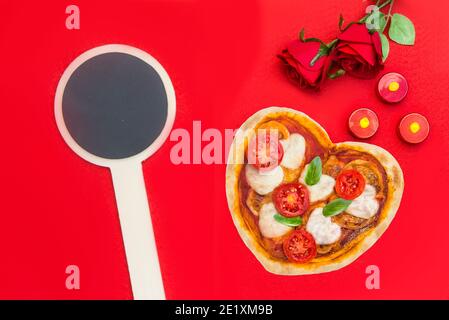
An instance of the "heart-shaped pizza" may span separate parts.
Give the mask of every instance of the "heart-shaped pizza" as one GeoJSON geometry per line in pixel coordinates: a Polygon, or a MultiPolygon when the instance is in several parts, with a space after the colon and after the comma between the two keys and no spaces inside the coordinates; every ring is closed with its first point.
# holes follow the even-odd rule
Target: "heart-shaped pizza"
{"type": "Polygon", "coordinates": [[[393,156],[384,149],[374,145],[356,142],[333,143],[324,129],[307,115],[293,109],[277,107],[271,107],[259,111],[250,117],[237,132],[230,150],[226,173],[226,185],[228,204],[235,224],[244,242],[266,269],[272,273],[290,275],[309,274],[333,271],[349,264],[374,244],[390,224],[400,204],[404,185],[402,170],[393,156]]]}

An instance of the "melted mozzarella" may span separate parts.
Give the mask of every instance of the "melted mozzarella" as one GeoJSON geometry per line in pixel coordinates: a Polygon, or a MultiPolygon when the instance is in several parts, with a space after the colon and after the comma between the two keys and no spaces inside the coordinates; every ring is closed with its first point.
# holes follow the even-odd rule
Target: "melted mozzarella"
{"type": "Polygon", "coordinates": [[[335,242],[340,238],[341,234],[341,229],[339,225],[332,222],[331,217],[325,217],[323,214],[323,209],[324,208],[320,207],[313,210],[307,221],[306,230],[314,237],[315,241],[318,245],[324,245],[331,244],[335,242]]]}
{"type": "Polygon", "coordinates": [[[267,172],[263,171],[262,172],[257,169],[251,165],[246,165],[245,170],[246,177],[247,181],[251,188],[255,190],[259,195],[265,195],[273,191],[282,181],[284,177],[284,172],[280,166],[275,167],[273,170],[267,172]]]}
{"type": "Polygon", "coordinates": [[[377,212],[379,208],[379,202],[375,199],[376,194],[376,190],[374,186],[370,185],[366,185],[364,190],[362,194],[358,197],[352,201],[352,202],[346,210],[346,212],[354,216],[361,218],[367,219],[373,217],[377,212]]]}
{"type": "Polygon", "coordinates": [[[322,175],[319,182],[311,187],[305,183],[305,176],[309,165],[306,165],[301,175],[299,182],[305,185],[308,189],[310,198],[310,202],[314,202],[318,201],[323,200],[330,196],[334,189],[335,183],[335,179],[328,175],[322,175]]]}
{"type": "Polygon", "coordinates": [[[272,238],[279,237],[284,235],[293,229],[293,228],[285,225],[278,222],[274,219],[274,215],[278,213],[273,203],[268,203],[263,205],[259,213],[259,228],[263,236],[268,238],[272,238]]]}
{"type": "Polygon", "coordinates": [[[304,159],[306,144],[304,137],[299,134],[295,133],[290,135],[288,139],[282,140],[279,142],[282,144],[284,151],[284,155],[280,165],[289,169],[296,169],[300,167],[304,159]]]}

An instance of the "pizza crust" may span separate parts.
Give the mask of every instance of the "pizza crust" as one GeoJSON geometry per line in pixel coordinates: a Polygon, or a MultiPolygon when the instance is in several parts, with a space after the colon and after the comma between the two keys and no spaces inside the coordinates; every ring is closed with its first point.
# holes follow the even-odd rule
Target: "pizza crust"
{"type": "Polygon", "coordinates": [[[404,187],[403,173],[396,159],[387,151],[375,145],[358,142],[350,142],[332,143],[327,133],[320,125],[305,114],[294,109],[279,107],[269,107],[256,112],[242,124],[230,149],[226,173],[226,191],[229,209],[235,225],[243,241],[268,272],[281,275],[297,275],[322,273],[337,270],[351,263],[366,251],[378,240],[388,227],[393,219],[399,207],[404,187]],[[387,199],[382,209],[377,226],[368,231],[361,234],[351,242],[355,244],[324,258],[317,258],[306,264],[297,264],[272,258],[246,224],[240,209],[239,188],[239,181],[240,173],[244,166],[244,153],[247,143],[253,135],[258,124],[270,119],[274,119],[285,116],[296,121],[312,133],[323,147],[330,149],[332,147],[362,151],[370,154],[376,158],[384,168],[387,174],[387,199]]]}

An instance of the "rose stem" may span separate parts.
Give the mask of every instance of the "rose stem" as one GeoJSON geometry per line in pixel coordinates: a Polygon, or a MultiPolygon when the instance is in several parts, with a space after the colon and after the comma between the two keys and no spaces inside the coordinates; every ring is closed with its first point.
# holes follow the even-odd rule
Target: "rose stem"
{"type": "Polygon", "coordinates": [[[391,3],[395,1],[393,0],[388,0],[386,1],[377,8],[380,9],[381,9],[391,3]]]}
{"type": "Polygon", "coordinates": [[[386,22],[385,26],[387,26],[389,21],[391,17],[391,14],[394,3],[394,0],[391,0],[391,2],[388,12],[386,20],[386,22]]]}
{"type": "MultiPolygon", "coordinates": [[[[391,13],[391,8],[394,2],[394,0],[388,0],[383,3],[379,6],[380,0],[378,0],[375,5],[376,6],[378,7],[378,11],[379,10],[383,8],[389,4],[391,3],[389,14],[391,13]]],[[[359,23],[364,23],[369,16],[370,16],[371,12],[369,13],[367,13],[364,17],[359,20],[359,23]]],[[[388,23],[388,20],[387,21],[388,23]]]]}

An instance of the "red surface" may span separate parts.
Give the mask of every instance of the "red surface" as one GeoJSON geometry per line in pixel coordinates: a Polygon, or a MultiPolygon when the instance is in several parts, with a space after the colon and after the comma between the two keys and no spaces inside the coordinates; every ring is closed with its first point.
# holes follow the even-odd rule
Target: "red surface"
{"type": "Polygon", "coordinates": [[[305,26],[307,35],[330,40],[336,35],[339,14],[343,13],[348,21],[360,17],[367,3],[360,0],[342,1],[270,1],[80,1],[81,31],[70,31],[65,28],[65,7],[71,3],[60,1],[44,5],[36,1],[3,1],[0,13],[0,34],[1,56],[0,98],[3,116],[0,128],[1,146],[0,298],[42,298],[75,299],[100,298],[129,299],[131,292],[109,170],[84,162],[65,145],[57,130],[53,113],[53,99],[58,80],[65,67],[80,53],[95,46],[118,42],[137,46],[151,53],[165,66],[173,81],[177,96],[178,110],[175,128],[192,129],[192,120],[201,120],[203,128],[236,128],[255,111],[270,105],[289,106],[305,112],[323,125],[334,141],[353,140],[347,128],[347,118],[354,109],[367,105],[379,115],[380,131],[369,141],[390,150],[402,165],[406,184],[402,204],[393,223],[378,243],[350,266],[332,273],[311,276],[283,277],[267,273],[244,245],[233,224],[226,205],[224,165],[172,165],[168,154],[174,143],[169,142],[143,165],[168,298],[263,298],[272,299],[347,298],[449,298],[449,216],[446,203],[449,174],[449,127],[446,117],[449,107],[448,87],[449,55],[447,14],[449,7],[447,1],[396,1],[394,11],[406,14],[416,25],[417,39],[414,48],[392,44],[384,72],[398,71],[407,78],[410,88],[407,98],[395,106],[384,104],[376,95],[377,79],[363,81],[348,77],[326,82],[320,93],[299,91],[286,79],[275,56],[305,26]],[[397,135],[397,124],[409,112],[419,112],[427,117],[432,128],[428,140],[418,145],[405,144],[397,135]],[[65,290],[65,267],[70,264],[79,265],[81,272],[81,291],[65,290]],[[371,264],[379,266],[381,273],[381,290],[366,290],[365,285],[365,267],[371,264]]]}

